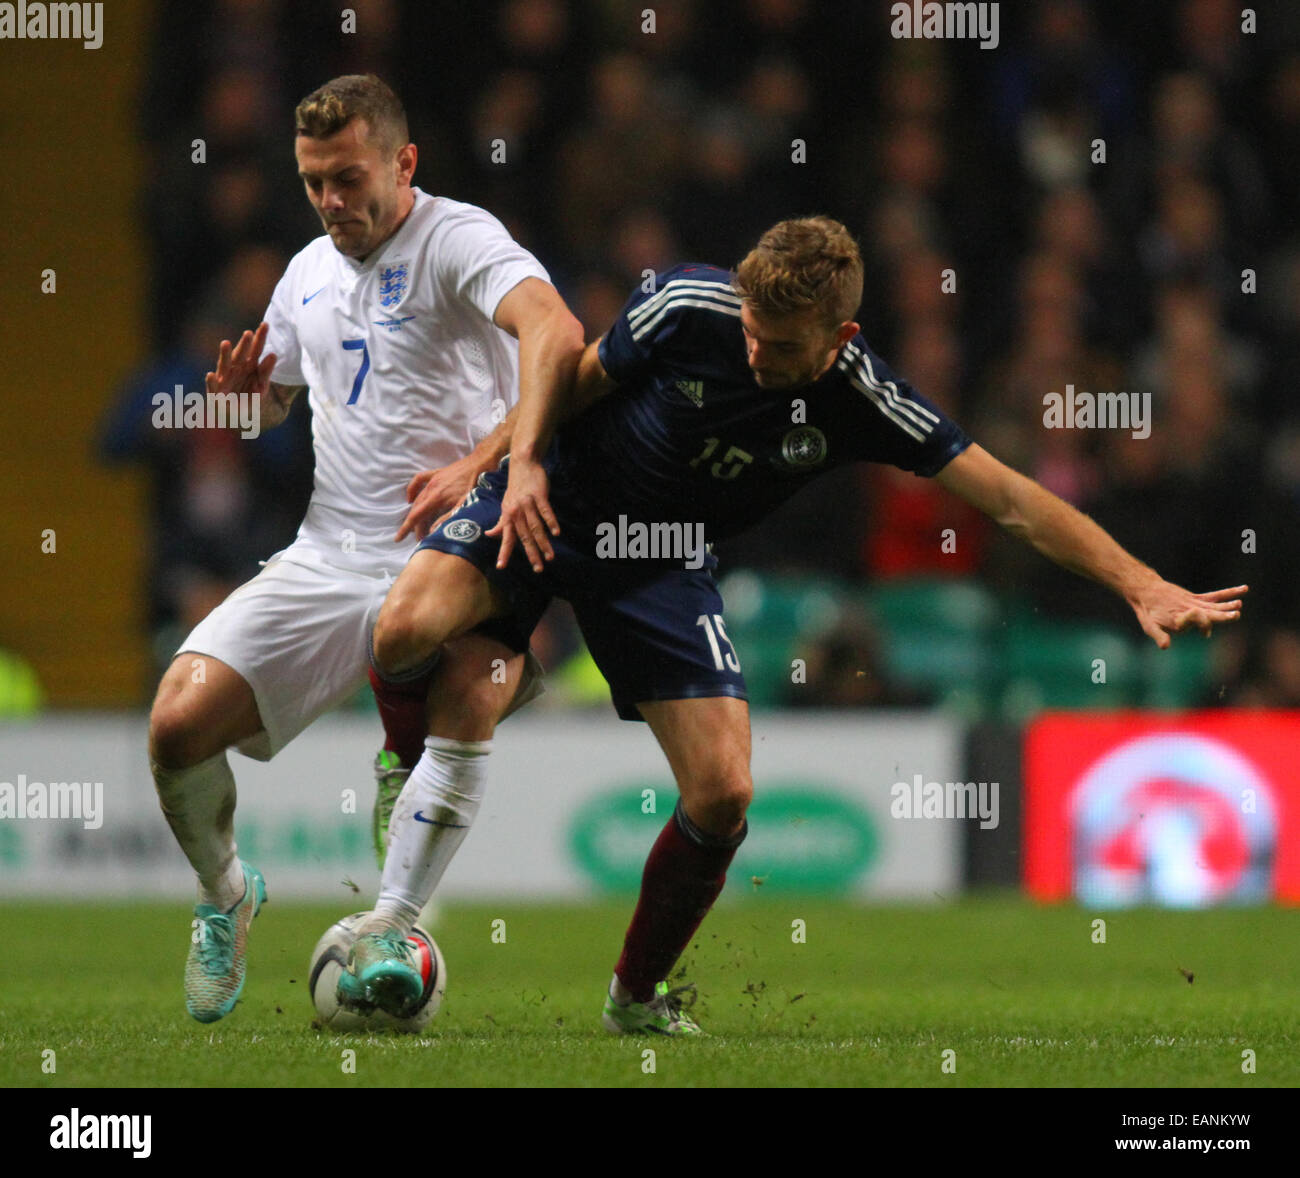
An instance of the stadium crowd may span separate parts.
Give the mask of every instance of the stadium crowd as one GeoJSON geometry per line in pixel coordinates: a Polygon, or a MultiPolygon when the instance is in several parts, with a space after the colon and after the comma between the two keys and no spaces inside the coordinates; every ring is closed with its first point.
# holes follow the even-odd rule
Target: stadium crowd
{"type": "MultiPolygon", "coordinates": [[[[1194,592],[1244,582],[1253,586],[1243,626],[1215,637],[1214,700],[1300,706],[1300,598],[1290,587],[1300,563],[1300,404],[1285,390],[1300,358],[1300,175],[1300,7],[1258,5],[1269,34],[1242,34],[1240,6],[1221,0],[1144,4],[1058,0],[1002,8],[1000,47],[889,37],[889,6],[810,0],[488,0],[472,4],[353,0],[357,31],[340,36],[338,9],[304,0],[169,0],[161,5],[139,115],[150,158],[139,212],[152,247],[150,316],[154,349],[105,425],[104,455],[147,463],[156,487],[150,617],[161,651],[292,535],[311,487],[306,407],[253,444],[205,435],[175,439],[148,428],[148,398],[177,384],[200,389],[220,338],[257,323],[286,260],[320,230],[293,169],[291,111],[300,97],[336,73],[376,71],[404,98],[420,156],[416,184],[492,210],[543,263],[593,339],[608,326],[644,272],[688,259],[733,266],[766,226],[784,217],[820,211],[843,220],[861,239],[868,272],[861,324],[874,349],[993,453],[1092,515],[1133,553],[1194,592]],[[1068,389],[1149,395],[1152,429],[1045,429],[1043,397],[1068,389]]],[[[1045,563],[929,481],[884,468],[835,472],[757,531],[721,549],[722,566],[872,585],[903,578],[971,578],[997,596],[1019,595],[1044,617],[1136,628],[1121,602],[1045,563]],[[942,529],[954,528],[955,552],[940,546],[942,529]]],[[[828,642],[845,668],[876,657],[868,619],[828,642]]],[[[548,630],[552,659],[573,649],[572,631],[559,620],[548,630]]],[[[914,703],[905,690],[861,698],[914,703]]]]}

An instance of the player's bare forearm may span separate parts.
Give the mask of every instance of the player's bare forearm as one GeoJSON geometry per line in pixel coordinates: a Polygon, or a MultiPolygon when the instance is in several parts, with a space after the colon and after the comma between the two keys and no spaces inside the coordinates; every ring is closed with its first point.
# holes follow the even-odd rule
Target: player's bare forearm
{"type": "Polygon", "coordinates": [[[977,446],[972,446],[936,476],[942,484],[983,511],[1011,533],[1019,536],[1056,564],[1101,583],[1128,602],[1144,631],[1163,649],[1169,645],[1169,633],[1195,628],[1208,635],[1214,624],[1238,620],[1245,586],[1196,594],[1164,580],[1157,572],[1131,555],[1096,522],[1037,483],[998,462],[977,446]]]}
{"type": "Polygon", "coordinates": [[[261,401],[260,416],[260,427],[264,430],[273,428],[281,424],[288,416],[294,399],[307,386],[288,386],[271,382],[261,401]]]}
{"type": "Polygon", "coordinates": [[[480,472],[494,470],[510,450],[512,439],[519,415],[519,407],[516,403],[510,410],[505,417],[474,449],[469,456],[480,472]]]}
{"type": "Polygon", "coordinates": [[[583,346],[581,326],[561,306],[560,310],[548,314],[520,335],[520,396],[517,421],[513,429],[510,447],[511,456],[521,462],[540,462],[560,420],[568,415],[568,404],[583,346]]]}
{"type": "Polygon", "coordinates": [[[535,569],[554,555],[546,534],[559,535],[559,526],[548,500],[548,479],[540,463],[558,422],[562,419],[583,348],[584,331],[553,287],[537,278],[527,278],[503,297],[495,316],[496,323],[519,339],[519,415],[511,437],[511,471],[499,522],[487,535],[500,535],[499,567],[505,567],[517,539],[535,569]]]}
{"type": "Polygon", "coordinates": [[[1001,463],[979,447],[972,445],[938,474],[937,481],[994,519],[999,525],[1025,541],[1059,565],[1104,584],[1118,594],[1128,599],[1144,586],[1160,579],[1157,573],[1130,555],[1091,519],[1037,483],[1001,463]]]}
{"type": "Polygon", "coordinates": [[[1054,563],[1098,582],[1131,602],[1145,589],[1162,579],[1157,572],[1131,555],[1091,518],[1031,479],[1014,472],[1005,515],[997,521],[1006,529],[1024,540],[1054,563]]]}
{"type": "Polygon", "coordinates": [[[519,415],[512,432],[510,451],[512,459],[525,466],[540,460],[563,413],[563,405],[569,396],[583,347],[583,329],[552,285],[534,277],[522,281],[501,300],[494,317],[496,324],[519,340],[519,415]]]}

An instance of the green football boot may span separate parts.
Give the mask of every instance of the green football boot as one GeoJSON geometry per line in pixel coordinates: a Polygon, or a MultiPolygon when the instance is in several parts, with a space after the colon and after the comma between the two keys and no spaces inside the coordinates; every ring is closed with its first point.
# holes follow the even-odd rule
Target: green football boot
{"type": "Polygon", "coordinates": [[[410,770],[403,766],[397,753],[382,749],[377,755],[374,768],[377,790],[372,816],[372,831],[377,862],[381,870],[384,864],[388,831],[394,805],[410,774],[410,770]]]}
{"type": "Polygon", "coordinates": [[[348,968],[340,974],[337,990],[340,1005],[357,1010],[379,1009],[398,1017],[417,1002],[424,989],[423,980],[414,963],[412,946],[401,932],[389,930],[381,934],[368,934],[357,938],[349,955],[348,968]]]}
{"type": "Polygon", "coordinates": [[[613,1033],[630,1034],[655,1034],[673,1037],[692,1037],[706,1034],[687,1012],[687,1007],[693,1005],[696,991],[693,983],[669,990],[667,982],[662,981],[656,985],[655,995],[649,1002],[620,1005],[607,993],[602,1019],[603,1028],[613,1033]],[[684,998],[689,993],[690,1001],[684,998]]]}
{"type": "Polygon", "coordinates": [[[185,971],[186,1009],[192,1017],[203,1023],[215,1022],[232,1011],[244,987],[247,937],[250,924],[266,900],[265,882],[260,872],[241,860],[245,886],[244,897],[227,912],[221,912],[211,905],[201,903],[195,907],[194,929],[185,971]]]}

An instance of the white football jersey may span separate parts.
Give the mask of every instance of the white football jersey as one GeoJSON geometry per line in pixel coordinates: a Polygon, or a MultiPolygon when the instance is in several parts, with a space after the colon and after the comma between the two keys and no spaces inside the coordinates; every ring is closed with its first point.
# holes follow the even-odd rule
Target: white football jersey
{"type": "Polygon", "coordinates": [[[314,491],[299,537],[343,565],[362,564],[377,557],[400,567],[417,541],[394,545],[391,540],[408,509],[404,491],[413,474],[460,459],[494,428],[518,398],[518,344],[491,320],[501,299],[526,277],[550,281],[546,271],[486,210],[414,189],[414,207],[396,233],[362,263],[339,253],[327,234],[317,238],[291,260],[268,306],[266,351],[276,354],[273,382],[308,386],[315,457],[314,491]]]}

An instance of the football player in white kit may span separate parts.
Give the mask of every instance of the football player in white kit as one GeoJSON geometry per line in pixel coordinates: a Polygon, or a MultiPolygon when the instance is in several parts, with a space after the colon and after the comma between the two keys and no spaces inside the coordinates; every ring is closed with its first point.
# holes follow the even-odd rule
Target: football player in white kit
{"type": "MultiPolygon", "coordinates": [[[[185,974],[186,1008],[199,1021],[212,1022],[232,1011],[244,984],[247,929],[266,895],[262,875],[237,857],[233,828],[236,791],[226,749],[268,760],[319,716],[351,697],[368,678],[368,639],[387,589],[431,524],[463,498],[481,471],[494,468],[504,454],[520,383],[571,381],[584,336],[540,265],[491,215],[473,206],[429,195],[411,185],[417,156],[398,97],[373,75],[336,78],[304,99],[296,111],[295,155],[308,196],[327,230],[291,260],[259,328],[223,345],[206,391],[258,399],[262,429],[278,424],[305,387],[312,410],[316,484],[296,540],[192,630],[161,681],[150,717],[149,753],[162,810],[198,877],[199,897],[185,974]]],[[[405,711],[383,713],[389,746],[376,769],[402,777],[423,756],[465,829],[477,808],[491,742],[443,740],[426,749],[427,710],[448,709],[441,731],[478,733],[532,694],[537,668],[518,655],[494,675],[476,660],[475,637],[407,677],[405,711]]],[[[380,900],[401,907],[401,890],[380,900]]]]}

